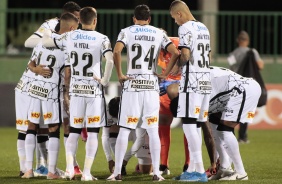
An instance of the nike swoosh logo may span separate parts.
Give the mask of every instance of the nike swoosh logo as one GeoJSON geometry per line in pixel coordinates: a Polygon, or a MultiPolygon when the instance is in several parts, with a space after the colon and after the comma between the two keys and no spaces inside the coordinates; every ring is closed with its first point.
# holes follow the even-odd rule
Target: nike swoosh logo
{"type": "Polygon", "coordinates": [[[237,175],[236,180],[242,180],[247,177],[249,176],[247,174],[246,176],[239,178],[237,175]]]}

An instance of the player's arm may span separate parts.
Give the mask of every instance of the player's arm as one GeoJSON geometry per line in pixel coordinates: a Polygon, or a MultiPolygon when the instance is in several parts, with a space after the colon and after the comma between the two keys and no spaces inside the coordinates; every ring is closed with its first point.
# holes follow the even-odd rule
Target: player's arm
{"type": "Polygon", "coordinates": [[[166,50],[171,54],[171,58],[164,73],[162,75],[158,76],[164,79],[167,78],[167,77],[172,69],[176,63],[176,60],[177,62],[179,56],[179,52],[177,48],[173,45],[175,44],[169,44],[166,50]]]}
{"type": "Polygon", "coordinates": [[[64,108],[68,115],[69,115],[69,109],[70,101],[69,90],[70,86],[71,74],[71,70],[70,65],[66,66],[65,67],[65,75],[64,82],[65,82],[63,90],[64,102],[64,108]]]}
{"type": "Polygon", "coordinates": [[[114,48],[113,57],[114,61],[114,65],[115,65],[118,77],[120,82],[122,82],[126,80],[127,80],[126,76],[123,75],[122,70],[121,61],[122,63],[121,53],[124,47],[124,44],[121,42],[117,42],[114,48]]]}
{"type": "Polygon", "coordinates": [[[51,38],[51,34],[52,34],[51,30],[45,30],[42,38],[42,45],[45,47],[57,47],[57,44],[56,44],[54,39],[51,38]]]}
{"type": "Polygon", "coordinates": [[[33,48],[41,41],[42,37],[38,36],[40,35],[34,34],[32,35],[25,41],[24,46],[29,48],[33,48]]]}
{"type": "Polygon", "coordinates": [[[33,60],[29,62],[28,66],[29,70],[30,70],[34,73],[45,77],[49,76],[51,73],[50,69],[47,67],[45,66],[47,65],[36,65],[36,64],[35,60],[33,60]]]}
{"type": "Polygon", "coordinates": [[[181,66],[185,65],[189,60],[191,53],[190,49],[186,48],[182,48],[181,51],[180,59],[178,61],[178,65],[181,66]]]}
{"type": "Polygon", "coordinates": [[[109,81],[111,76],[114,63],[113,60],[113,55],[112,51],[108,51],[104,54],[106,61],[105,70],[104,75],[101,80],[100,83],[104,86],[106,86],[107,85],[109,81]]]}

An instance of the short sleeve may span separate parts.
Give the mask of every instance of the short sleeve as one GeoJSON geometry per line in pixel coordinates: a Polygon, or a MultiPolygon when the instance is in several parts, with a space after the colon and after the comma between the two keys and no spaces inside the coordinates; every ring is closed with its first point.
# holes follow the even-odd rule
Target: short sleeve
{"type": "Polygon", "coordinates": [[[103,55],[107,52],[110,51],[112,51],[111,43],[108,37],[105,36],[103,39],[102,44],[101,51],[103,55]]]}
{"type": "Polygon", "coordinates": [[[125,30],[121,30],[121,31],[118,36],[117,41],[118,42],[122,42],[126,47],[127,43],[127,36],[126,38],[125,30]]]}
{"type": "Polygon", "coordinates": [[[193,48],[192,49],[193,41],[193,37],[192,32],[185,27],[184,26],[180,26],[178,31],[179,37],[179,44],[178,48],[181,50],[182,48],[186,48],[192,50],[193,48]]]}
{"type": "Polygon", "coordinates": [[[55,39],[54,37],[54,42],[57,48],[61,49],[65,49],[66,45],[67,45],[67,41],[69,32],[68,32],[66,33],[65,33],[56,37],[55,39]]]}
{"type": "Polygon", "coordinates": [[[162,31],[163,36],[162,39],[162,48],[166,50],[167,50],[167,48],[171,43],[172,45],[172,42],[164,31],[162,31]]]}
{"type": "Polygon", "coordinates": [[[262,61],[262,59],[261,59],[259,54],[257,50],[255,49],[253,49],[253,51],[255,58],[257,62],[260,61],[262,61]]]}

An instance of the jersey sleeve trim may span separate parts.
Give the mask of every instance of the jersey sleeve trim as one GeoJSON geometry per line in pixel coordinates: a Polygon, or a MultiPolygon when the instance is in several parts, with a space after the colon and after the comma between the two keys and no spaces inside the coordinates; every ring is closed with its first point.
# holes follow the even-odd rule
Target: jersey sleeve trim
{"type": "Polygon", "coordinates": [[[70,65],[64,65],[65,69],[67,67],[70,67],[70,65]]]}
{"type": "Polygon", "coordinates": [[[184,46],[178,46],[178,49],[181,50],[182,48],[186,48],[190,50],[191,50],[190,47],[184,46]]]}
{"type": "Polygon", "coordinates": [[[111,51],[112,51],[112,49],[108,49],[106,50],[102,53],[103,55],[104,56],[106,52],[111,51]]]}
{"type": "Polygon", "coordinates": [[[57,39],[53,38],[55,46],[59,49],[60,49],[56,42],[56,40],[57,39]]]}
{"type": "Polygon", "coordinates": [[[124,46],[125,47],[126,47],[125,43],[123,41],[119,40],[116,42],[121,42],[124,46]]]}
{"type": "Polygon", "coordinates": [[[167,47],[173,43],[172,42],[168,43],[165,47],[166,52],[167,51],[167,47]]]}
{"type": "Polygon", "coordinates": [[[34,32],[33,34],[41,38],[42,38],[42,36],[34,32]]]}

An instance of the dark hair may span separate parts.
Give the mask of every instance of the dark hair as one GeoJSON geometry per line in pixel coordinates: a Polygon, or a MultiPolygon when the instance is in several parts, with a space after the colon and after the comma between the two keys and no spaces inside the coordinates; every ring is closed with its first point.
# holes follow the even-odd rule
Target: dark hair
{"type": "Polygon", "coordinates": [[[113,98],[110,100],[108,105],[109,113],[112,117],[116,117],[117,119],[119,112],[119,107],[120,101],[120,97],[117,97],[113,98]]]}
{"type": "Polygon", "coordinates": [[[83,24],[88,25],[92,24],[93,21],[96,17],[97,19],[97,14],[96,10],[92,7],[85,7],[81,9],[80,14],[80,22],[83,24]]]}
{"type": "Polygon", "coordinates": [[[76,22],[79,22],[78,18],[73,14],[68,12],[68,13],[63,14],[60,18],[61,21],[65,21],[72,20],[76,22]]]}
{"type": "Polygon", "coordinates": [[[144,5],[139,5],[135,7],[134,13],[134,17],[138,20],[145,20],[145,21],[149,19],[150,17],[150,10],[148,6],[143,4],[144,5]]]}
{"type": "Polygon", "coordinates": [[[78,11],[78,13],[81,9],[81,7],[76,3],[72,1],[68,1],[68,2],[64,4],[63,9],[63,13],[68,12],[72,13],[76,11],[78,11]]]}

